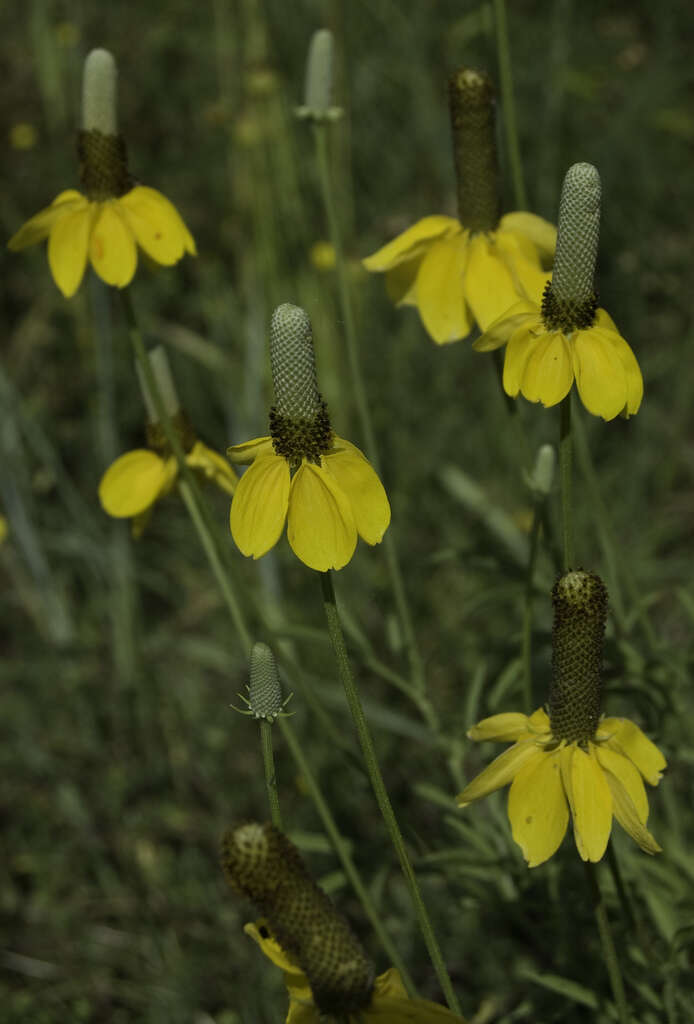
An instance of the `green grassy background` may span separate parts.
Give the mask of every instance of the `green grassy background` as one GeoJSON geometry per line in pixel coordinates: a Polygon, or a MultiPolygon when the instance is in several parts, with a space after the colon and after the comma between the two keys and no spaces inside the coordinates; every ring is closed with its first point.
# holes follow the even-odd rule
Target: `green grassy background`
{"type": "MultiPolygon", "coordinates": [[[[219,449],[264,432],[270,393],[265,341],[270,312],[282,300],[303,304],[313,319],[322,385],[338,432],[360,443],[333,274],[313,268],[309,249],[326,235],[309,129],[292,116],[302,96],[306,47],[314,28],[330,27],[337,38],[336,97],[346,116],[332,131],[333,166],[353,280],[361,351],[402,565],[443,739],[429,734],[412,706],[377,670],[377,661],[403,672],[405,663],[382,551],[363,546],[337,580],[356,668],[392,795],[466,1016],[484,1022],[613,1020],[581,866],[569,838],[551,863],[529,872],[510,837],[502,796],[460,814],[450,798],[492,755],[464,741],[465,728],[484,714],[521,707],[518,659],[530,495],[522,479],[538,444],[558,436],[558,414],[520,401],[526,449],[500,395],[491,360],[462,343],[435,349],[413,311],[390,308],[381,281],[360,271],[357,261],[423,214],[456,212],[445,87],[447,73],[463,63],[497,72],[491,8],[464,2],[302,2],[239,0],[102,5],[31,0],[0,7],[4,169],[0,219],[4,237],[78,178],[75,148],[82,60],[94,45],[111,48],[120,65],[120,119],[135,176],[173,199],[195,235],[200,255],[169,270],[140,266],[131,292],[148,340],[167,345],[184,405],[204,441],[219,449]],[[449,486],[451,466],[483,490],[476,510],[449,486]],[[33,125],[36,142],[25,150],[11,144],[16,124],[33,125]],[[491,509],[508,516],[503,533],[488,526],[491,509]]],[[[0,287],[4,326],[0,375],[0,499],[11,530],[0,550],[1,715],[0,720],[0,1021],[231,1024],[282,1020],[286,1003],[279,975],[240,930],[254,910],[226,888],[217,860],[218,837],[235,820],[267,817],[257,729],[228,707],[247,681],[247,664],[183,507],[173,496],[160,504],[141,542],[101,511],[95,493],[101,474],[116,454],[143,444],[143,411],[117,298],[92,277],[69,303],[60,296],[40,249],[4,255],[0,287]]],[[[576,476],[577,553],[610,584],[613,610],[606,649],[606,709],[635,718],[662,746],[671,770],[652,798],[652,828],[665,852],[652,860],[615,835],[640,927],[621,922],[607,871],[604,876],[635,1022],[687,1022],[694,988],[691,948],[694,901],[691,726],[693,437],[691,211],[694,207],[691,16],[685,4],[523,3],[508,5],[524,170],[532,209],[554,220],[562,174],[577,159],[596,163],[604,180],[599,294],[641,361],[647,393],[637,418],[608,424],[582,416],[616,541],[617,574],[607,564],[581,469],[576,476]]],[[[255,613],[258,603],[281,614],[303,672],[291,681],[295,727],[393,937],[425,995],[441,999],[391,850],[360,767],[325,634],[318,578],[294,559],[285,541],[258,564],[240,558],[229,537],[227,555],[239,575],[256,638],[276,642],[255,613]],[[300,692],[305,685],[328,711],[347,748],[335,747],[300,692]]],[[[387,966],[343,877],[290,755],[278,739],[277,764],[286,827],[378,962],[387,966]]],[[[535,701],[544,701],[549,677],[551,549],[538,576],[533,654],[535,701]]],[[[225,530],[227,499],[209,492],[215,517],[225,530]]]]}

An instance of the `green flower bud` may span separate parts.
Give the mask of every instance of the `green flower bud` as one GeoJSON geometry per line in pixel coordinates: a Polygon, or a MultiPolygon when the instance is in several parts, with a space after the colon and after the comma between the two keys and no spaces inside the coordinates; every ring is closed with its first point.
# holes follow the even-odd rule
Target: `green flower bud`
{"type": "Polygon", "coordinates": [[[474,232],[493,231],[497,226],[500,214],[499,174],[495,133],[495,102],[494,89],[491,79],[484,73],[463,67],[454,72],[449,81],[449,104],[457,185],[459,219],[463,226],[474,232]]]}
{"type": "Polygon", "coordinates": [[[599,236],[601,181],[597,169],[589,163],[578,163],[571,166],[565,176],[561,195],[558,222],[556,251],[552,280],[546,287],[542,305],[542,315],[547,330],[561,330],[566,333],[592,326],[597,308],[597,298],[593,288],[599,236]]]}
{"type": "Polygon", "coordinates": [[[556,739],[585,742],[593,738],[600,718],[602,681],[602,655],[607,609],[607,591],[599,576],[580,570],[572,570],[560,577],[552,592],[554,615],[552,638],[552,681],[549,699],[549,715],[552,734],[556,739]]]}
{"type": "Polygon", "coordinates": [[[360,944],[345,921],[322,890],[314,883],[293,844],[271,824],[249,823],[223,833],[220,861],[229,883],[255,903],[268,922],[275,937],[285,951],[296,959],[308,979],[316,1006],[321,1013],[343,1015],[360,1012],[368,1006],[373,991],[374,969],[360,944]]]}
{"type": "Polygon", "coordinates": [[[318,29],[312,36],[307,57],[304,100],[304,105],[297,108],[295,112],[298,117],[315,121],[336,120],[341,116],[342,112],[340,108],[332,105],[334,50],[333,32],[326,29],[318,29]]]}

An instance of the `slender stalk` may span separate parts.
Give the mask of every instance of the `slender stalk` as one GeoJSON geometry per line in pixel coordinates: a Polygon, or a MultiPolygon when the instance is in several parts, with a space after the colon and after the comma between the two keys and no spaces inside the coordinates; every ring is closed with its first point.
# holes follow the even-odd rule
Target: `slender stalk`
{"type": "Polygon", "coordinates": [[[571,392],[562,401],[560,408],[560,435],[559,452],[563,550],[563,567],[565,572],[570,570],[574,565],[573,511],[572,502],[572,435],[571,412],[571,392]]]}
{"type": "Polygon", "coordinates": [[[278,722],[294,760],[321,819],[324,828],[339,858],[346,875],[358,897],[367,916],[388,957],[399,972],[410,996],[417,995],[414,983],[394,944],[384,927],[380,917],[353,861],[347,845],[340,833],[316,779],[304,755],[303,750],[288,719],[280,717],[278,722]]]}
{"type": "Polygon", "coordinates": [[[419,886],[405,847],[404,840],[384,784],[374,745],[350,665],[337,607],[331,572],[321,573],[323,601],[331,640],[340,677],[360,743],[367,771],[378,805],[394,846],[407,883],[419,926],[429,954],[449,1007],[456,1013],[460,1013],[460,1008],[426,909],[419,886]]]}
{"type": "Polygon", "coordinates": [[[522,661],[524,702],[526,713],[530,715],[533,710],[531,660],[532,636],[533,583],[537,560],[542,519],[541,506],[540,500],[536,500],[534,505],[533,516],[530,538],[530,550],[527,569],[524,596],[521,657],[522,661]]]}
{"type": "Polygon", "coordinates": [[[512,73],[505,0],[493,0],[494,18],[496,34],[497,53],[506,139],[512,178],[515,205],[517,210],[525,210],[527,206],[527,197],[525,188],[516,117],[512,73]]]}
{"type": "Polygon", "coordinates": [[[279,830],[283,829],[276,778],[274,762],[272,732],[272,725],[266,720],[260,720],[260,729],[261,749],[265,775],[265,779],[272,824],[279,830]]]}
{"type": "MultiPolygon", "coordinates": [[[[324,121],[314,123],[312,127],[321,193],[331,242],[335,252],[338,294],[345,330],[345,337],[352,384],[358,415],[368,457],[377,472],[381,475],[378,451],[360,363],[356,334],[356,328],[344,255],[341,233],[333,191],[328,152],[328,124],[324,121]]],[[[413,683],[418,690],[425,691],[426,685],[424,669],[402,576],[392,528],[385,533],[383,543],[394,599],[401,625],[413,683]]]]}
{"type": "Polygon", "coordinates": [[[597,876],[596,865],[585,861],[584,865],[605,962],[608,973],[620,1024],[630,1024],[630,1016],[626,999],[623,981],[604,901],[599,885],[597,876]]]}

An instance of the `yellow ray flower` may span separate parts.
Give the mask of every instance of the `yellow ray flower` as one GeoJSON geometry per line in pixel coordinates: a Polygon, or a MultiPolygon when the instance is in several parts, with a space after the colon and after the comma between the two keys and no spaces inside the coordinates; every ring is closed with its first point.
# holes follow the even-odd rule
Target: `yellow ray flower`
{"type": "Polygon", "coordinates": [[[524,298],[518,300],[493,322],[472,346],[479,351],[489,351],[507,344],[502,383],[507,394],[515,398],[520,393],[528,400],[552,407],[564,399],[575,381],[582,402],[591,414],[610,420],[621,414],[628,416],[638,411],[643,395],[642,374],[633,352],[606,311],[598,307],[593,285],[598,236],[600,204],[600,180],[597,170],[590,164],[575,164],[567,173],[562,190],[556,260],[551,282],[546,285],[543,296],[526,288],[524,298]]]}
{"type": "Polygon", "coordinates": [[[277,543],[287,522],[288,540],[295,554],[309,567],[318,571],[341,568],[351,560],[359,536],[372,546],[380,542],[390,522],[390,507],[382,483],[361,450],[333,433],[324,404],[317,390],[310,320],[302,309],[287,303],[278,307],[272,317],[270,346],[277,403],[270,415],[271,434],[229,448],[226,453],[233,463],[251,464],[239,482],[230,510],[230,527],[235,542],[243,554],[259,559],[277,543]]]}
{"type": "Polygon", "coordinates": [[[553,856],[565,835],[570,812],[578,851],[584,861],[599,861],[605,852],[614,817],[641,849],[650,854],[660,852],[661,848],[646,827],[649,810],[644,781],[657,786],[667,762],[658,749],[632,721],[622,718],[602,718],[592,739],[586,742],[558,739],[552,732],[548,715],[541,707],[530,716],[519,713],[498,714],[481,721],[467,733],[471,739],[515,743],[475,778],[457,797],[458,806],[463,807],[510,783],[508,813],[514,840],[521,848],[529,867],[537,866],[553,856]]]}
{"type": "MultiPolygon", "coordinates": [[[[391,968],[375,978],[371,1000],[366,1009],[339,1019],[347,1024],[436,1024],[448,1021],[461,1021],[460,1017],[441,1005],[417,998],[409,998],[397,970],[391,968]]],[[[256,941],[265,955],[284,972],[284,979],[289,995],[289,1006],[285,1024],[321,1024],[322,1019],[315,1004],[308,980],[295,959],[285,952],[271,933],[268,923],[263,919],[255,923],[246,924],[243,931],[256,941]]]]}
{"type": "Polygon", "coordinates": [[[64,296],[71,297],[78,289],[89,261],[96,272],[107,284],[121,288],[129,284],[135,274],[138,246],[155,262],[167,266],[175,264],[186,252],[196,255],[194,240],[173,204],[155,189],[135,184],[128,171],[126,147],[116,128],[116,68],[114,59],[108,51],[98,49],[91,52],[85,61],[83,85],[83,129],[79,134],[78,146],[84,194],[74,189],[63,190],[50,205],[32,217],[8,242],[10,250],[17,251],[48,239],[48,261],[53,278],[64,296]]]}
{"type": "Polygon", "coordinates": [[[518,299],[518,293],[533,293],[541,289],[546,279],[540,258],[550,258],[554,250],[556,231],[550,223],[531,213],[513,212],[502,217],[495,230],[473,232],[455,218],[435,215],[423,218],[362,262],[369,272],[386,272],[386,285],[389,296],[396,305],[417,306],[423,325],[434,342],[444,344],[467,337],[476,322],[483,332],[518,299]]]}
{"type": "Polygon", "coordinates": [[[72,189],[61,192],[49,207],[42,210],[24,224],[8,243],[9,250],[18,251],[48,238],[48,261],[53,278],[65,297],[70,298],[79,289],[88,260],[96,272],[107,284],[122,288],[129,284],[134,275],[137,264],[137,245],[156,263],[168,266],[175,264],[185,253],[196,254],[194,240],[173,204],[163,194],[152,188],[138,185],[119,197],[112,197],[101,201],[91,200],[76,190],[72,189]]]}
{"type": "MultiPolygon", "coordinates": [[[[156,502],[168,494],[175,485],[178,474],[178,466],[174,455],[164,456],[148,449],[138,449],[126,453],[115,460],[103,475],[98,488],[99,500],[105,511],[115,518],[133,518],[133,535],[137,537],[141,535],[156,502]]],[[[199,441],[195,441],[186,455],[186,463],[202,477],[210,480],[227,494],[233,495],[238,479],[236,473],[223,457],[199,441]]]]}

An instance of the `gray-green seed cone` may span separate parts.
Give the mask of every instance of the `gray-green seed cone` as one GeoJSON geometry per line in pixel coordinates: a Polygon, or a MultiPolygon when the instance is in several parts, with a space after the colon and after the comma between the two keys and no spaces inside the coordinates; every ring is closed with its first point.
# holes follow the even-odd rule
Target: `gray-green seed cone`
{"type": "Polygon", "coordinates": [[[250,678],[248,703],[251,712],[256,719],[265,719],[272,723],[279,716],[283,706],[279,674],[273,652],[267,644],[258,642],[253,645],[250,660],[250,678]]]}
{"type": "Polygon", "coordinates": [[[318,29],[312,36],[307,60],[305,86],[305,107],[315,116],[325,116],[328,112],[332,102],[334,46],[333,33],[327,29],[318,29]]]}
{"type": "Polygon", "coordinates": [[[586,742],[593,738],[600,718],[602,681],[602,655],[607,609],[607,591],[599,576],[580,570],[565,573],[555,584],[552,594],[554,617],[552,636],[552,682],[549,700],[549,714],[552,733],[555,738],[570,741],[586,742]]]}
{"type": "Polygon", "coordinates": [[[549,329],[561,329],[567,332],[592,325],[597,304],[594,289],[594,280],[599,237],[601,190],[600,176],[596,168],[588,163],[578,163],[571,166],[565,175],[560,202],[556,251],[552,279],[543,304],[543,316],[549,329]]]}
{"type": "Polygon", "coordinates": [[[85,193],[90,200],[100,201],[121,196],[134,186],[128,171],[126,145],[117,132],[117,70],[114,58],[106,49],[94,49],[87,57],[84,63],[82,109],[82,128],[78,136],[78,153],[80,161],[80,174],[85,193]]]}
{"type": "Polygon", "coordinates": [[[82,113],[82,128],[86,131],[96,130],[105,135],[117,135],[117,70],[116,63],[111,53],[104,49],[99,48],[91,51],[85,59],[83,74],[82,113]]]}
{"type": "Polygon", "coordinates": [[[302,308],[286,302],[276,308],[272,316],[270,332],[270,357],[276,409],[280,415],[293,419],[313,420],[320,411],[322,405],[318,387],[310,318],[302,308]]]}
{"type": "Polygon", "coordinates": [[[249,823],[226,831],[222,839],[221,860],[224,872],[231,885],[252,900],[267,919],[273,934],[284,950],[295,957],[308,979],[317,1008],[321,1013],[343,1015],[360,1012],[368,1006],[373,989],[374,969],[354,934],[328,898],[313,881],[293,844],[271,824],[249,823]]]}

